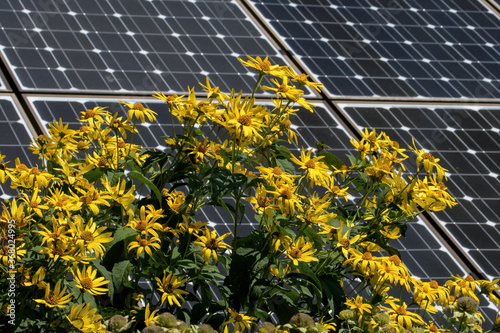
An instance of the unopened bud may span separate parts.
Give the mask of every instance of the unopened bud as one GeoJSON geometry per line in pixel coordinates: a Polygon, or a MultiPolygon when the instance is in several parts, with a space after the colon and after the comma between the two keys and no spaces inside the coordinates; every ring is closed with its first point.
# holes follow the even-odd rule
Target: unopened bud
{"type": "Polygon", "coordinates": [[[469,296],[464,296],[459,298],[458,298],[456,302],[456,307],[457,311],[464,312],[466,312],[472,314],[476,313],[478,309],[478,304],[474,299],[469,296]]]}
{"type": "Polygon", "coordinates": [[[292,316],[290,320],[290,324],[296,327],[299,327],[310,328],[315,326],[315,323],[312,317],[304,313],[299,313],[293,316],[292,316]]]}
{"type": "Polygon", "coordinates": [[[339,317],[341,320],[345,320],[352,319],[354,316],[354,311],[346,309],[347,310],[343,310],[339,313],[339,317]]]}

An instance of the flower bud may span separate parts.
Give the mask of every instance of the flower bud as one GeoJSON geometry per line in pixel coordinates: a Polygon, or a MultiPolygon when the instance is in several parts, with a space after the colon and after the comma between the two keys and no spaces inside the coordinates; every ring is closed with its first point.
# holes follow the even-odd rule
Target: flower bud
{"type": "Polygon", "coordinates": [[[201,324],[198,329],[198,333],[216,333],[214,329],[213,329],[211,325],[207,324],[201,324]]]}
{"type": "Polygon", "coordinates": [[[144,328],[142,331],[142,333],[163,333],[167,331],[165,330],[161,327],[153,325],[154,326],[149,326],[144,328]]]}
{"type": "Polygon", "coordinates": [[[160,314],[157,319],[156,322],[158,326],[168,328],[177,328],[177,320],[175,316],[168,312],[167,312],[160,314]]]}
{"type": "Polygon", "coordinates": [[[345,320],[352,319],[354,316],[354,312],[353,310],[345,309],[347,310],[342,310],[338,315],[341,320],[345,320]]]}
{"type": "Polygon", "coordinates": [[[456,302],[456,310],[462,312],[466,312],[472,314],[476,313],[478,309],[478,304],[474,299],[469,296],[465,296],[458,298],[456,302]]]}
{"type": "Polygon", "coordinates": [[[375,322],[380,325],[383,326],[389,324],[390,320],[389,316],[387,314],[383,313],[379,313],[374,316],[374,318],[375,322]]]}
{"type": "Polygon", "coordinates": [[[292,316],[289,323],[294,326],[297,327],[311,328],[315,326],[315,323],[312,317],[304,313],[299,313],[293,316],[292,316]]]}
{"type": "Polygon", "coordinates": [[[397,333],[397,330],[395,328],[388,325],[381,327],[379,330],[380,333],[397,333]]]}
{"type": "Polygon", "coordinates": [[[123,316],[117,314],[110,318],[108,322],[107,329],[111,331],[112,332],[119,332],[120,329],[126,327],[127,325],[127,318],[126,318],[123,316]]]}
{"type": "Polygon", "coordinates": [[[275,325],[269,322],[263,322],[257,327],[256,331],[259,333],[273,333],[275,330],[276,329],[275,325]]]}
{"type": "Polygon", "coordinates": [[[416,333],[424,333],[425,331],[425,329],[423,328],[417,327],[413,327],[411,330],[411,332],[416,333]]]}

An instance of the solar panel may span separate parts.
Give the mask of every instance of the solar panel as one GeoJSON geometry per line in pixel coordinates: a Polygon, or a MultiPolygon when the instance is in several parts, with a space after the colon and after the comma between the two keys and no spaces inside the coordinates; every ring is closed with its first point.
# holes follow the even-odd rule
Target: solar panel
{"type": "Polygon", "coordinates": [[[500,179],[500,106],[450,106],[442,105],[348,104],[338,104],[359,128],[370,126],[385,132],[394,140],[411,143],[411,137],[415,138],[417,148],[430,151],[448,171],[449,180],[446,184],[451,194],[457,199],[458,206],[433,214],[436,218],[489,278],[499,278],[500,274],[498,263],[500,258],[500,179]]]}
{"type": "MultiPolygon", "coordinates": [[[[0,95],[0,154],[5,156],[2,162],[8,168],[15,168],[15,159],[19,158],[20,162],[33,167],[38,161],[36,157],[27,149],[30,145],[31,140],[34,135],[31,131],[27,122],[18,107],[13,97],[9,95],[0,95]]],[[[7,183],[0,187],[0,199],[9,199],[18,193],[9,187],[7,183]]]]}
{"type": "Polygon", "coordinates": [[[454,99],[460,98],[493,99],[500,97],[500,65],[498,61],[500,46],[500,17],[480,1],[415,1],[341,0],[300,0],[294,1],[276,0],[272,1],[251,1],[253,6],[280,37],[291,51],[326,89],[330,96],[431,98],[454,99]]]}
{"type": "Polygon", "coordinates": [[[169,92],[185,92],[187,88],[210,74],[213,84],[227,89],[231,87],[250,93],[253,88],[244,74],[249,73],[236,59],[248,55],[256,56],[269,55],[272,62],[284,64],[285,60],[235,1],[135,1],[99,0],[45,2],[39,3],[26,0],[4,0],[0,6],[0,47],[21,88],[27,90],[142,92],[149,93],[154,90],[169,92]]]}

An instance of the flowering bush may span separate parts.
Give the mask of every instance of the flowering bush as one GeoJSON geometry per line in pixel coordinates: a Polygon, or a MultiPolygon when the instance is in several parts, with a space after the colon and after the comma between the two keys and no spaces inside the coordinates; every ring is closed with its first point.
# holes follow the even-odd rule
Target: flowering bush
{"type": "Polygon", "coordinates": [[[14,282],[14,293],[2,292],[3,331],[32,332],[215,332],[322,332],[326,331],[399,332],[481,331],[483,317],[478,311],[478,294],[485,294],[498,306],[498,280],[491,282],[456,276],[441,286],[435,281],[421,281],[411,276],[396,250],[388,243],[404,234],[407,223],[424,211],[438,211],[456,204],[443,183],[446,171],[432,154],[412,146],[408,151],[384,134],[366,130],[361,141],[352,140],[357,156],[348,156],[349,166],[321,146],[316,149],[302,149],[296,157],[287,147],[299,141],[290,120],[300,108],[312,111],[314,106],[302,97],[305,87],[322,88],[288,67],[273,65],[266,59],[248,57],[242,64],[255,69],[259,76],[252,95],[225,94],[207,80],[202,86],[207,98],[198,101],[193,87],[187,96],[154,94],[168,104],[172,119],[172,136],[165,137],[166,151],[148,150],[132,142],[141,122],[155,122],[157,113],[139,104],[122,103],[128,109],[126,117],[111,113],[103,106],[81,112],[81,128],[73,129],[59,121],[49,125],[48,136],[40,135],[30,149],[41,158],[40,166],[29,167],[16,160],[13,168],[0,158],[0,180],[18,191],[18,196],[4,203],[2,215],[1,283],[6,286],[14,282]],[[232,226],[232,233],[218,234],[210,223],[199,219],[206,207],[218,208],[225,223],[232,226]],[[259,88],[277,93],[271,107],[256,103],[254,95],[259,88]],[[240,227],[244,218],[255,220],[256,230],[241,235],[240,227]],[[404,173],[403,161],[415,155],[416,173],[404,173]],[[262,86],[264,76],[274,77],[267,81],[270,86],[262,86]]]}

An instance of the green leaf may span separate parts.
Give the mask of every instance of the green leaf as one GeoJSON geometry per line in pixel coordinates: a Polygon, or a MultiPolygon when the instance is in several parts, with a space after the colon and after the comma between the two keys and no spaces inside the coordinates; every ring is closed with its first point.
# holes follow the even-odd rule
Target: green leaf
{"type": "Polygon", "coordinates": [[[204,135],[204,132],[199,129],[195,129],[193,133],[193,136],[200,136],[204,135]]]}
{"type": "Polygon", "coordinates": [[[318,250],[322,249],[323,245],[323,241],[321,237],[315,230],[310,227],[306,227],[303,232],[307,237],[308,239],[314,243],[314,248],[316,248],[318,250]]]}
{"type": "MultiPolygon", "coordinates": [[[[103,266],[95,260],[94,261],[93,259],[92,264],[101,274],[105,279],[109,281],[109,283],[105,286],[108,287],[108,295],[110,298],[111,302],[113,302],[114,287],[113,282],[113,276],[111,272],[110,272],[103,266]]],[[[88,304],[89,302],[85,297],[86,295],[84,293],[84,299],[88,304]]],[[[89,296],[92,296],[92,300],[90,300],[90,302],[94,299],[92,295],[89,296]]]]}
{"type": "Polygon", "coordinates": [[[280,150],[286,153],[286,155],[290,156],[291,155],[291,151],[285,146],[280,145],[276,145],[276,149],[279,150],[280,150]]]}
{"type": "Polygon", "coordinates": [[[130,261],[128,260],[124,260],[114,265],[112,269],[112,281],[114,285],[115,289],[120,290],[122,286],[124,279],[126,279],[127,275],[127,268],[130,263],[130,261]]]}
{"type": "Polygon", "coordinates": [[[346,298],[345,292],[341,285],[336,276],[328,275],[317,276],[321,283],[323,291],[323,304],[327,304],[329,308],[333,311],[332,316],[333,318],[341,311],[346,298]]]}
{"type": "Polygon", "coordinates": [[[104,173],[101,169],[96,168],[96,169],[87,172],[82,176],[86,179],[91,183],[93,183],[100,179],[104,173]]]}
{"type": "Polygon", "coordinates": [[[301,308],[298,302],[300,297],[296,292],[292,291],[281,290],[277,290],[273,293],[272,297],[268,298],[266,302],[269,309],[275,313],[278,318],[278,322],[287,323],[293,315],[297,314],[301,308]]]}
{"type": "Polygon", "coordinates": [[[110,249],[116,244],[128,238],[133,236],[137,236],[138,232],[133,229],[129,227],[118,227],[115,232],[113,236],[113,240],[111,242],[104,244],[104,246],[106,250],[106,252],[110,249]]]}
{"type": "Polygon", "coordinates": [[[149,187],[155,194],[161,207],[162,199],[161,193],[160,192],[156,186],[148,179],[143,175],[136,171],[134,170],[129,173],[129,177],[136,179],[140,181],[149,187]]]}
{"type": "Polygon", "coordinates": [[[295,173],[295,168],[293,164],[288,160],[286,159],[278,158],[277,160],[276,158],[276,163],[281,169],[282,170],[290,174],[294,175],[295,173]]]}
{"type": "Polygon", "coordinates": [[[321,152],[316,155],[318,157],[323,156],[323,157],[320,161],[325,163],[332,171],[340,169],[340,167],[345,164],[336,156],[335,155],[328,152],[321,152]]]}
{"type": "Polygon", "coordinates": [[[106,178],[111,185],[112,186],[116,186],[119,180],[120,180],[124,173],[122,170],[118,170],[108,169],[104,174],[106,178]]]}

